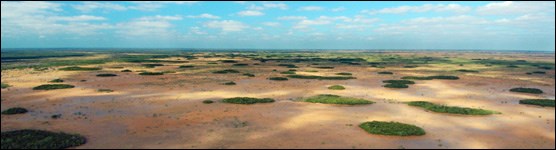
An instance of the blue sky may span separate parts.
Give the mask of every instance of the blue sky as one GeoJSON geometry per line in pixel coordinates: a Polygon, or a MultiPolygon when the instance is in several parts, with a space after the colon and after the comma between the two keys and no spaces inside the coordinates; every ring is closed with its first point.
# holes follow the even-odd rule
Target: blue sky
{"type": "Polygon", "coordinates": [[[517,50],[538,50],[555,51],[555,2],[370,2],[281,2],[277,1],[263,2],[205,2],[187,1],[185,2],[2,2],[1,11],[1,48],[191,48],[305,49],[450,49],[517,50]]]}

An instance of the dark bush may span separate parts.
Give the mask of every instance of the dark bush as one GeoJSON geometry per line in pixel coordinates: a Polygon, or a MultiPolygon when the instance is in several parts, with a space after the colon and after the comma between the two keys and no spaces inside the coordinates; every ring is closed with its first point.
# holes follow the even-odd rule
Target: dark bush
{"type": "Polygon", "coordinates": [[[383,82],[383,83],[387,83],[398,84],[415,84],[415,83],[414,81],[406,80],[386,80],[384,81],[383,82]]]}
{"type": "Polygon", "coordinates": [[[62,133],[55,133],[46,131],[32,130],[16,130],[18,131],[1,132],[1,149],[62,149],[74,147],[82,145],[86,143],[86,139],[79,135],[73,135],[62,133]]]}
{"type": "Polygon", "coordinates": [[[546,107],[555,107],[555,100],[545,99],[527,99],[525,100],[520,100],[519,103],[521,104],[534,105],[546,107]]]}
{"type": "Polygon", "coordinates": [[[79,67],[73,66],[75,67],[68,67],[59,69],[59,70],[66,71],[94,71],[101,70],[101,68],[93,68],[79,67]]]}
{"type": "Polygon", "coordinates": [[[120,72],[133,72],[131,70],[125,69],[127,70],[123,70],[120,72]]]}
{"type": "Polygon", "coordinates": [[[195,66],[191,65],[185,65],[184,66],[180,66],[178,67],[183,69],[184,68],[193,68],[195,66]]]}
{"type": "Polygon", "coordinates": [[[265,103],[270,103],[275,102],[275,100],[268,98],[257,98],[241,97],[238,97],[234,98],[230,98],[222,100],[222,102],[226,103],[239,104],[248,104],[265,103]]]}
{"type": "Polygon", "coordinates": [[[241,73],[239,71],[231,69],[227,69],[225,70],[215,71],[212,73],[216,74],[220,74],[235,73],[241,73]]]}
{"type": "Polygon", "coordinates": [[[236,85],[236,83],[234,82],[228,82],[224,83],[224,85],[236,85]]]}
{"type": "Polygon", "coordinates": [[[76,86],[64,84],[47,84],[45,85],[38,86],[33,88],[33,90],[48,90],[65,89],[73,88],[76,86]]]}
{"type": "Polygon", "coordinates": [[[211,104],[215,102],[211,100],[210,100],[204,100],[203,103],[206,104],[211,104]]]}
{"type": "Polygon", "coordinates": [[[310,97],[304,100],[306,102],[314,103],[333,104],[355,105],[362,105],[369,104],[373,104],[374,102],[363,99],[353,98],[347,97],[343,97],[336,95],[326,94],[322,94],[316,96],[310,97]]]}
{"type": "Polygon", "coordinates": [[[409,88],[409,86],[405,84],[393,83],[388,84],[384,85],[384,87],[389,88],[409,88]]]}
{"type": "Polygon", "coordinates": [[[283,81],[287,81],[288,79],[289,78],[281,77],[269,77],[268,80],[283,81]]]}
{"type": "Polygon", "coordinates": [[[373,121],[371,122],[366,122],[359,125],[359,127],[372,134],[384,135],[395,136],[417,136],[426,135],[425,131],[421,128],[414,125],[405,124],[396,122],[385,122],[373,121]]]}
{"type": "Polygon", "coordinates": [[[335,74],[337,75],[352,75],[352,73],[346,72],[342,72],[340,73],[335,74]]]}
{"type": "Polygon", "coordinates": [[[255,77],[255,75],[250,73],[245,73],[242,75],[249,77],[255,77]]]}
{"type": "Polygon", "coordinates": [[[392,72],[378,72],[378,74],[392,75],[394,73],[392,72]]]}
{"type": "Polygon", "coordinates": [[[319,76],[303,75],[289,75],[287,76],[291,78],[304,79],[310,79],[327,80],[343,80],[356,79],[355,77],[347,76],[319,76]]]}
{"type": "Polygon", "coordinates": [[[98,74],[95,76],[100,77],[113,77],[118,75],[115,74],[98,74]]]}
{"type": "Polygon", "coordinates": [[[148,68],[154,68],[160,66],[165,66],[162,64],[144,64],[142,65],[148,68]]]}
{"type": "Polygon", "coordinates": [[[61,83],[65,81],[61,79],[55,79],[53,80],[49,81],[52,83],[61,83]]]}
{"type": "Polygon", "coordinates": [[[139,73],[139,75],[148,76],[153,76],[164,75],[164,73],[162,72],[143,72],[139,73]]]}
{"type": "Polygon", "coordinates": [[[540,94],[545,93],[542,90],[534,88],[514,88],[509,90],[512,92],[528,93],[535,94],[540,94]]]}
{"type": "Polygon", "coordinates": [[[422,101],[412,101],[414,102],[409,102],[408,105],[413,106],[420,107],[430,111],[441,113],[461,114],[464,115],[484,115],[499,114],[499,112],[498,112],[487,110],[470,108],[456,107],[449,106],[439,105],[433,103],[422,101]]]}
{"type": "Polygon", "coordinates": [[[16,108],[11,108],[1,112],[1,114],[5,115],[9,115],[22,114],[29,112],[28,111],[27,109],[18,107],[14,107],[16,108]]]}

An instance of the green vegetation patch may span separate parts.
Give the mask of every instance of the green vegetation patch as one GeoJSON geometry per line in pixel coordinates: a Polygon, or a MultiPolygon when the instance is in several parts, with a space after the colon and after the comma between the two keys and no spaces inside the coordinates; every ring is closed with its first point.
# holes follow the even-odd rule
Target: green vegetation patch
{"type": "Polygon", "coordinates": [[[184,66],[180,66],[178,67],[183,69],[186,68],[194,68],[194,66],[192,65],[182,65],[184,66]]]}
{"type": "Polygon", "coordinates": [[[148,76],[153,76],[164,75],[164,73],[162,72],[143,72],[139,73],[139,75],[148,76]]]}
{"type": "Polygon", "coordinates": [[[555,107],[555,100],[545,99],[527,99],[525,100],[520,100],[519,103],[521,104],[534,105],[546,107],[555,107]]]}
{"type": "Polygon", "coordinates": [[[16,108],[11,108],[1,112],[1,114],[5,115],[9,115],[22,114],[29,112],[28,111],[27,109],[18,107],[14,107],[16,108]]]}
{"type": "Polygon", "coordinates": [[[345,90],[345,87],[340,85],[334,85],[329,87],[328,88],[328,89],[333,90],[345,90]]]}
{"type": "Polygon", "coordinates": [[[62,149],[74,147],[82,145],[86,143],[86,139],[79,135],[74,135],[63,133],[57,133],[45,131],[33,130],[16,130],[18,131],[1,132],[1,149],[62,149]]]}
{"type": "Polygon", "coordinates": [[[215,102],[214,101],[210,100],[205,100],[201,103],[207,104],[211,104],[215,102]]]}
{"type": "Polygon", "coordinates": [[[238,70],[228,69],[224,70],[221,70],[212,72],[212,73],[217,74],[221,74],[236,73],[240,73],[238,70]]]}
{"type": "Polygon", "coordinates": [[[244,66],[248,66],[248,64],[240,63],[238,64],[234,64],[231,66],[236,66],[240,67],[244,66]]]}
{"type": "Polygon", "coordinates": [[[402,77],[402,79],[407,80],[431,80],[435,79],[448,80],[456,80],[460,79],[459,77],[455,76],[428,76],[424,77],[412,76],[404,76],[406,77],[402,77]]]}
{"type": "Polygon", "coordinates": [[[426,133],[423,129],[414,125],[404,124],[405,123],[391,122],[387,122],[374,121],[370,122],[366,122],[359,125],[360,128],[371,134],[385,135],[392,136],[418,136],[425,135],[426,133]]]}
{"type": "Polygon", "coordinates": [[[10,85],[3,83],[1,83],[1,89],[5,89],[10,87],[10,85]]]}
{"type": "Polygon", "coordinates": [[[109,93],[114,92],[114,90],[108,89],[99,89],[96,91],[100,92],[109,93]]]}
{"type": "Polygon", "coordinates": [[[284,71],[286,72],[281,72],[281,74],[296,74],[296,72],[294,71],[284,71]]]}
{"type": "Polygon", "coordinates": [[[409,88],[409,86],[405,84],[395,83],[392,83],[384,85],[384,87],[389,88],[409,88]]]}
{"type": "Polygon", "coordinates": [[[80,67],[75,66],[71,67],[68,67],[59,69],[59,70],[64,71],[97,71],[103,69],[101,68],[94,68],[80,67]]]}
{"type": "Polygon", "coordinates": [[[238,61],[234,60],[219,60],[223,63],[238,63],[238,61]]]}
{"type": "Polygon", "coordinates": [[[430,111],[441,113],[461,114],[462,115],[484,115],[499,114],[499,112],[481,109],[467,108],[450,106],[440,105],[428,102],[422,101],[414,101],[412,102],[408,102],[407,104],[411,106],[414,106],[423,108],[430,111]]]}
{"type": "Polygon", "coordinates": [[[154,68],[160,66],[165,66],[162,64],[143,64],[144,67],[150,68],[154,68]]]}
{"type": "Polygon", "coordinates": [[[223,84],[225,85],[236,85],[236,83],[232,81],[231,82],[227,82],[223,84]]]}
{"type": "Polygon", "coordinates": [[[327,80],[343,80],[356,79],[355,77],[347,76],[321,76],[305,75],[289,75],[287,76],[291,78],[304,79],[310,79],[327,80]]]}
{"type": "Polygon", "coordinates": [[[509,90],[512,92],[528,93],[535,94],[540,94],[545,93],[542,90],[534,88],[514,88],[509,90]]]}
{"type": "Polygon", "coordinates": [[[53,80],[49,81],[52,83],[61,83],[65,81],[61,79],[55,79],[53,80]]]}
{"type": "Polygon", "coordinates": [[[289,78],[281,77],[269,77],[268,80],[281,81],[287,81],[288,79],[289,78]]]}
{"type": "Polygon", "coordinates": [[[132,72],[132,70],[126,69],[127,70],[123,70],[120,72],[132,72]]]}
{"type": "Polygon", "coordinates": [[[119,75],[113,74],[98,74],[95,76],[100,77],[114,77],[119,75]]]}
{"type": "Polygon", "coordinates": [[[352,75],[352,73],[346,72],[342,72],[340,73],[335,74],[337,75],[352,75]]]}
{"type": "Polygon", "coordinates": [[[315,67],[313,68],[324,69],[333,69],[336,67],[328,66],[317,66],[319,67],[315,67]]]}
{"type": "Polygon", "coordinates": [[[386,80],[382,82],[384,83],[399,84],[415,84],[415,83],[414,81],[406,80],[386,80]]]}
{"type": "Polygon", "coordinates": [[[41,85],[33,88],[33,90],[51,90],[64,89],[68,89],[73,88],[76,86],[65,84],[48,84],[44,85],[41,85]]]}
{"type": "Polygon", "coordinates": [[[289,68],[299,68],[299,67],[293,64],[280,64],[277,66],[283,66],[289,68]]]}
{"type": "Polygon", "coordinates": [[[353,98],[347,97],[343,97],[336,95],[326,94],[323,94],[311,97],[310,97],[304,100],[306,102],[314,103],[333,104],[352,105],[358,105],[373,104],[374,102],[363,99],[353,98]]]}
{"type": "Polygon", "coordinates": [[[457,70],[456,71],[460,72],[473,73],[477,73],[480,71],[475,70],[461,69],[457,70]]]}
{"type": "Polygon", "coordinates": [[[394,73],[392,72],[378,72],[378,74],[388,75],[392,75],[394,73]]]}
{"type": "Polygon", "coordinates": [[[239,104],[248,104],[265,103],[271,103],[276,101],[274,99],[266,98],[259,98],[241,97],[236,97],[234,98],[230,98],[222,100],[222,102],[226,103],[239,104]]]}
{"type": "Polygon", "coordinates": [[[249,77],[255,77],[255,75],[250,73],[245,73],[242,75],[249,77]]]}

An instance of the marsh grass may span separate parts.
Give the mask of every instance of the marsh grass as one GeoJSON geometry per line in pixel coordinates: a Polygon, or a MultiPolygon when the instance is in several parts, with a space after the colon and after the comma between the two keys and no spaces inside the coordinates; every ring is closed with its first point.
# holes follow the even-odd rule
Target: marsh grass
{"type": "Polygon", "coordinates": [[[414,125],[405,124],[396,122],[387,122],[373,121],[371,122],[366,122],[359,125],[360,128],[371,134],[385,135],[392,136],[418,136],[425,135],[426,133],[423,129],[414,125]]]}
{"type": "Polygon", "coordinates": [[[343,80],[356,79],[355,77],[347,76],[320,76],[304,75],[289,75],[287,76],[291,78],[302,79],[309,79],[326,80],[343,80]]]}
{"type": "Polygon", "coordinates": [[[6,115],[10,115],[23,114],[28,112],[28,110],[24,108],[16,107],[14,108],[10,108],[1,112],[1,114],[6,115]]]}
{"type": "Polygon", "coordinates": [[[412,102],[408,102],[407,104],[411,106],[414,106],[423,108],[430,111],[441,113],[459,114],[464,115],[483,115],[500,114],[499,112],[481,109],[468,108],[451,106],[440,105],[428,102],[422,101],[414,101],[412,102]]]}
{"type": "Polygon", "coordinates": [[[103,69],[101,68],[92,68],[82,67],[72,66],[74,67],[69,67],[61,68],[58,70],[65,71],[97,71],[103,69]]]}
{"type": "Polygon", "coordinates": [[[535,105],[545,107],[555,107],[555,100],[545,99],[527,99],[523,100],[520,100],[519,103],[522,104],[531,105],[535,105]]]}
{"type": "Polygon", "coordinates": [[[222,102],[226,103],[239,104],[248,104],[265,103],[271,103],[276,101],[274,99],[266,98],[259,98],[241,97],[236,97],[234,98],[223,99],[222,102]]]}
{"type": "Polygon", "coordinates": [[[373,104],[374,102],[363,99],[353,98],[347,97],[343,97],[336,95],[326,94],[323,94],[311,97],[310,97],[304,100],[306,102],[314,103],[333,104],[352,105],[360,105],[373,104]]]}
{"type": "Polygon", "coordinates": [[[41,85],[33,88],[33,90],[51,90],[64,89],[68,89],[76,87],[72,85],[62,84],[47,84],[45,85],[41,85]]]}
{"type": "Polygon", "coordinates": [[[86,143],[86,139],[79,135],[75,135],[63,133],[57,133],[45,131],[33,130],[19,130],[15,131],[1,132],[1,149],[62,149],[74,147],[82,145],[86,143]]]}
{"type": "Polygon", "coordinates": [[[514,88],[509,90],[512,92],[526,93],[535,94],[540,94],[545,93],[542,90],[534,88],[514,88]]]}
{"type": "Polygon", "coordinates": [[[340,85],[334,85],[329,87],[328,88],[328,89],[333,90],[345,90],[345,87],[340,85]]]}

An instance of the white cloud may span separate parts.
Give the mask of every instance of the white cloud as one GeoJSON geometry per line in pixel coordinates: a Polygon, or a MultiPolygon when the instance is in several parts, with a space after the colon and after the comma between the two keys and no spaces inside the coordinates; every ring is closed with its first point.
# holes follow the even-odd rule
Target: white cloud
{"type": "Polygon", "coordinates": [[[93,16],[85,15],[81,15],[79,16],[71,16],[67,17],[67,16],[62,17],[60,16],[54,17],[51,19],[62,21],[98,21],[105,20],[107,19],[103,17],[93,16]]]}
{"type": "Polygon", "coordinates": [[[206,35],[207,33],[200,30],[200,27],[192,27],[191,26],[190,31],[192,34],[201,35],[206,35]]]}
{"type": "Polygon", "coordinates": [[[78,5],[73,5],[73,8],[78,10],[82,12],[89,12],[99,9],[107,11],[115,10],[116,11],[124,11],[128,9],[127,7],[120,5],[107,2],[83,2],[82,4],[78,5]]]}
{"type": "Polygon", "coordinates": [[[246,10],[244,11],[243,11],[236,13],[240,16],[261,16],[265,14],[259,11],[251,10],[246,10]]]}
{"type": "Polygon", "coordinates": [[[268,8],[278,8],[284,10],[288,9],[288,6],[286,4],[280,3],[267,3],[263,4],[263,7],[268,8]]]}
{"type": "Polygon", "coordinates": [[[331,11],[336,12],[340,12],[346,10],[346,8],[344,7],[339,7],[331,9],[331,11]]]}
{"type": "Polygon", "coordinates": [[[184,19],[180,16],[165,16],[157,15],[155,16],[150,16],[138,18],[137,20],[148,21],[153,21],[151,20],[160,21],[171,21],[180,20],[184,19]]]}
{"type": "Polygon", "coordinates": [[[212,19],[221,19],[219,18],[221,17],[217,16],[211,14],[205,13],[201,14],[196,16],[192,15],[187,16],[187,18],[197,18],[212,19]]]}
{"type": "Polygon", "coordinates": [[[555,3],[554,1],[550,2],[522,2],[507,1],[503,2],[494,2],[487,4],[488,5],[478,7],[477,10],[478,13],[484,15],[507,15],[517,14],[540,13],[549,13],[554,14],[555,8],[555,3]]]}
{"type": "Polygon", "coordinates": [[[425,5],[417,6],[402,6],[389,8],[385,8],[378,10],[365,10],[361,11],[364,13],[368,13],[372,15],[379,14],[395,14],[412,13],[435,12],[446,12],[463,13],[467,12],[471,10],[471,7],[467,6],[463,6],[458,4],[427,4],[423,4],[425,5]]]}
{"type": "Polygon", "coordinates": [[[127,38],[142,37],[154,37],[167,38],[177,36],[175,31],[171,30],[174,26],[170,21],[182,20],[182,18],[178,16],[162,16],[159,15],[155,16],[148,16],[135,19],[129,22],[121,23],[117,24],[117,31],[116,32],[123,35],[127,38]]]}
{"type": "Polygon", "coordinates": [[[265,23],[261,23],[266,26],[275,27],[280,26],[280,23],[276,22],[263,22],[265,23]]]}
{"type": "Polygon", "coordinates": [[[304,11],[317,11],[324,10],[324,9],[323,7],[315,6],[307,6],[299,8],[299,10],[304,11]]]}
{"type": "Polygon", "coordinates": [[[222,21],[212,21],[205,23],[205,26],[209,28],[218,28],[222,30],[224,32],[234,32],[241,31],[244,29],[249,27],[249,26],[241,22],[232,20],[224,20],[222,21]]]}
{"type": "Polygon", "coordinates": [[[304,20],[308,18],[304,16],[281,16],[283,17],[279,17],[276,19],[281,20],[304,20]]]}

